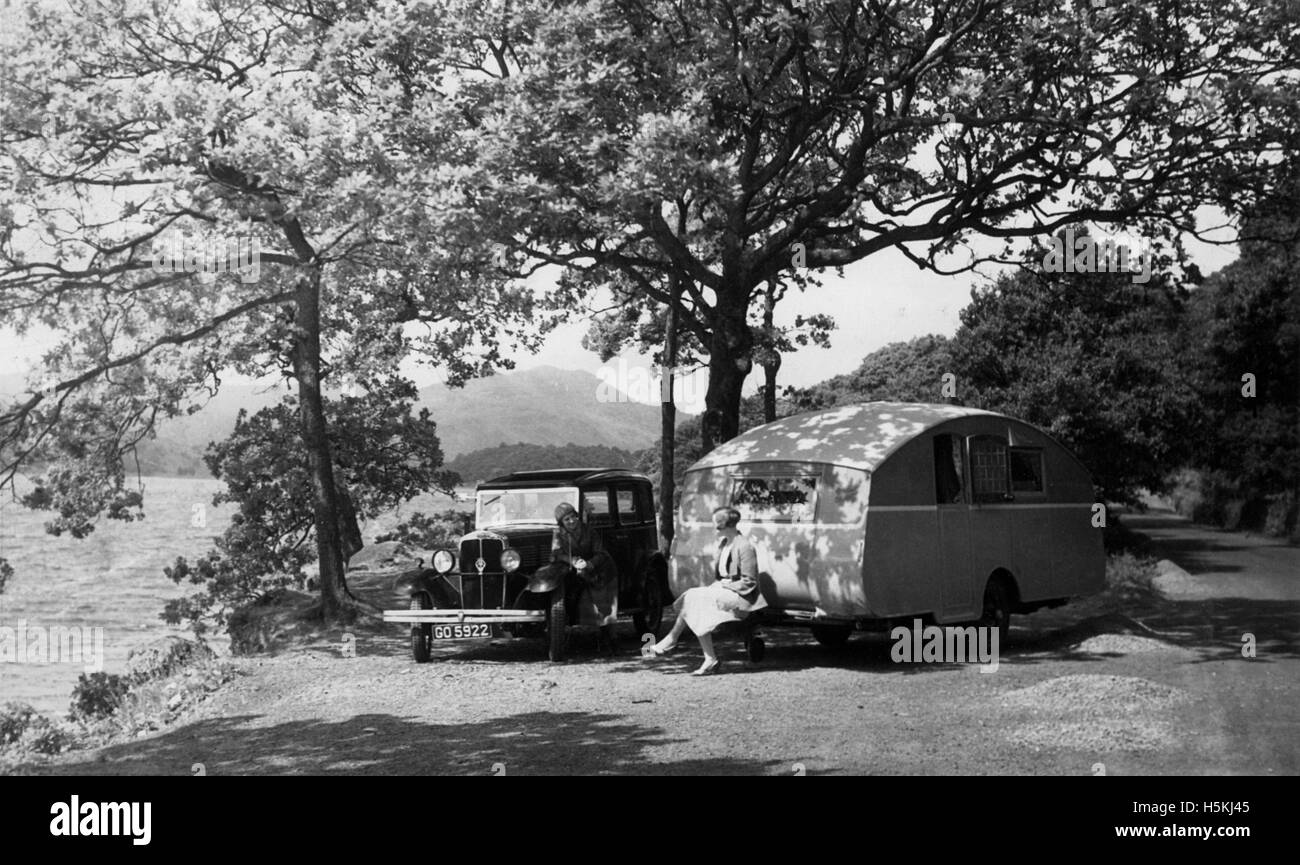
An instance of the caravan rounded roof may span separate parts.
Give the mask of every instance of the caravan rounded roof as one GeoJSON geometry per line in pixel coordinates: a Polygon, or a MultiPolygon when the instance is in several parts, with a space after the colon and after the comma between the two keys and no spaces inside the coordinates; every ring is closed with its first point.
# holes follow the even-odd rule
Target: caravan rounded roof
{"type": "Polygon", "coordinates": [[[872,402],[854,404],[787,417],[752,429],[720,445],[693,465],[690,469],[696,469],[758,461],[802,461],[826,463],[872,471],[897,447],[920,432],[950,419],[980,415],[999,416],[986,410],[943,404],[872,402]]]}

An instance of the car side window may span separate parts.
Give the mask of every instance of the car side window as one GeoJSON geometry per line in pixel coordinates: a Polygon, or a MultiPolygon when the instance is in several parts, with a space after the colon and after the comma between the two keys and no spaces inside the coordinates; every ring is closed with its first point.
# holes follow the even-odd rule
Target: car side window
{"type": "Polygon", "coordinates": [[[586,519],[589,525],[600,527],[613,525],[614,517],[610,507],[609,491],[605,488],[583,490],[582,496],[586,519]]]}
{"type": "Polygon", "coordinates": [[[620,525],[628,526],[640,524],[644,519],[640,512],[639,504],[635,489],[631,487],[620,487],[615,490],[615,498],[620,525]]]}
{"type": "Polygon", "coordinates": [[[620,526],[641,526],[654,520],[651,488],[645,485],[628,485],[618,487],[615,491],[615,500],[620,526]]]}

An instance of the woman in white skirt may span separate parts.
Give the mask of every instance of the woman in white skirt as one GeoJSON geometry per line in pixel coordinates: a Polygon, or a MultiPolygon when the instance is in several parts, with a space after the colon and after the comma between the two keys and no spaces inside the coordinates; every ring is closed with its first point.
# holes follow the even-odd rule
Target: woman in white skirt
{"type": "Polygon", "coordinates": [[[692,675],[701,676],[715,673],[721,666],[713,647],[712,632],[717,626],[726,622],[743,620],[749,613],[766,606],[759,589],[757,555],[753,545],[736,529],[741,515],[736,509],[724,506],[714,510],[712,516],[719,538],[714,564],[715,581],[708,585],[687,590],[677,601],[677,619],[672,631],[652,648],[653,657],[661,656],[672,650],[685,629],[689,628],[699,640],[704,656],[704,663],[692,675]]]}

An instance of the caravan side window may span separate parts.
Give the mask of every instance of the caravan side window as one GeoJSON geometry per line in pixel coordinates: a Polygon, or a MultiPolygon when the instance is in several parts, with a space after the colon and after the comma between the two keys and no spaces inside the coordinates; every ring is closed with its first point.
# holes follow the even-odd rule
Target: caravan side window
{"type": "Polygon", "coordinates": [[[1008,450],[1006,441],[994,436],[974,436],[969,439],[972,489],[974,500],[982,502],[1007,501],[1010,495],[1008,479],[1008,450]]]}
{"type": "Polygon", "coordinates": [[[799,523],[814,521],[816,509],[817,476],[798,476],[794,477],[756,477],[734,478],[729,502],[742,513],[744,519],[761,521],[799,523]]]}
{"type": "Polygon", "coordinates": [[[963,501],[963,480],[961,448],[961,440],[956,435],[945,434],[934,436],[934,466],[936,490],[936,503],[941,504],[959,503],[963,501]]]}
{"type": "Polygon", "coordinates": [[[1043,451],[1038,448],[1022,448],[1016,447],[1009,450],[1009,463],[1011,491],[1017,494],[1024,493],[1031,494],[1044,492],[1043,451]]]}

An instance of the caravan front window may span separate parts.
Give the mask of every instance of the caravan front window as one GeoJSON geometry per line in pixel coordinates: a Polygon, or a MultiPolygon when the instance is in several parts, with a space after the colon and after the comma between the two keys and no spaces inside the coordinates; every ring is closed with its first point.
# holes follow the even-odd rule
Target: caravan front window
{"type": "Polygon", "coordinates": [[[737,508],[746,520],[799,523],[813,521],[816,511],[817,476],[801,476],[771,477],[746,477],[733,479],[730,501],[731,505],[737,508]]]}

